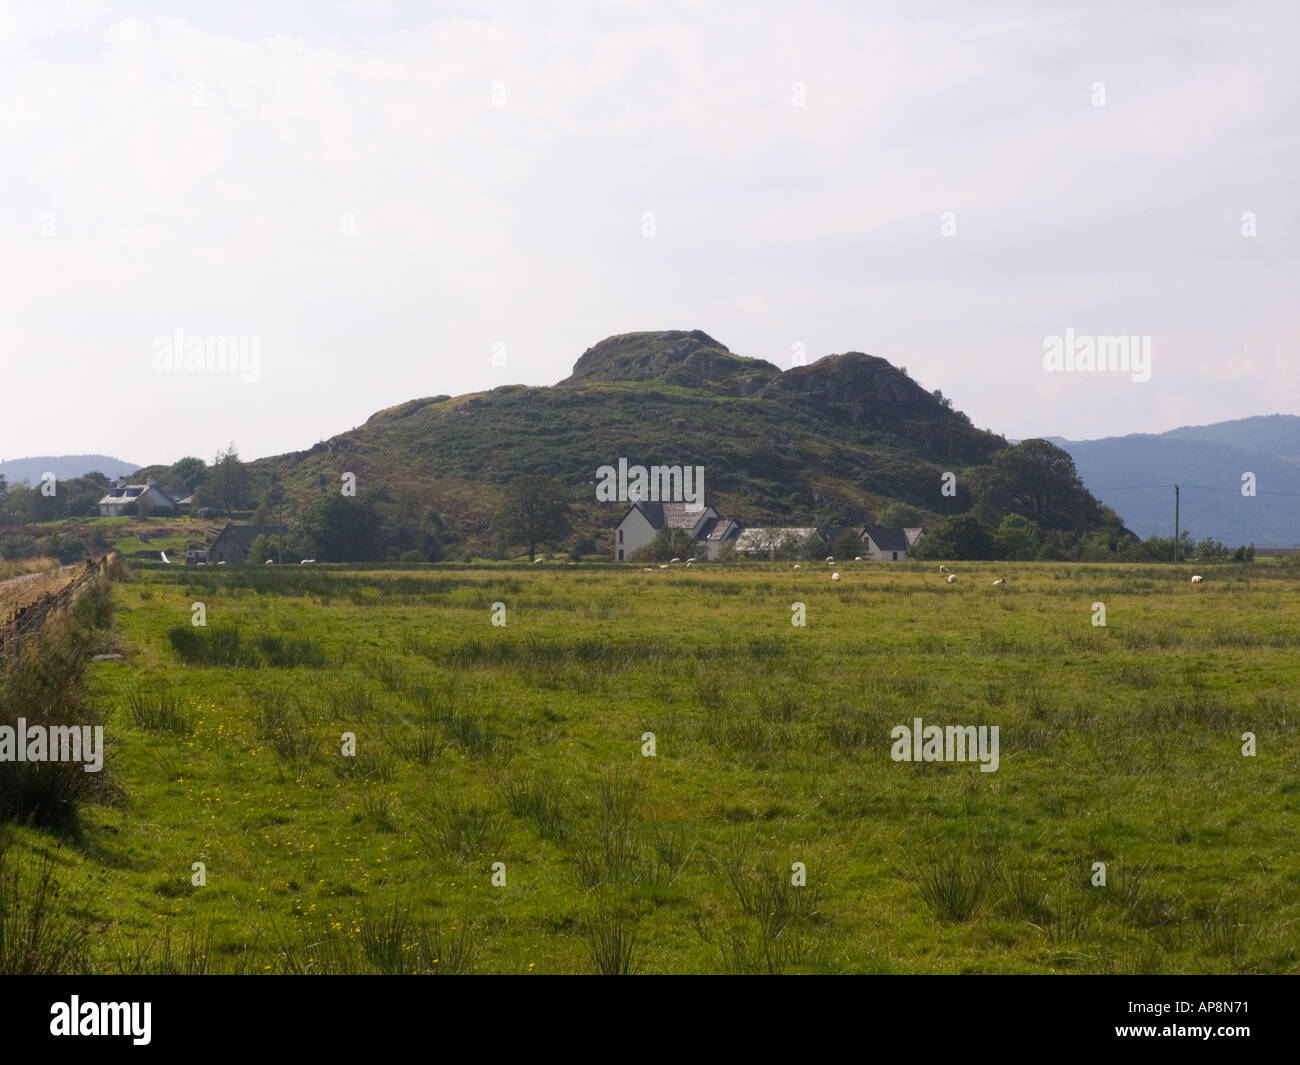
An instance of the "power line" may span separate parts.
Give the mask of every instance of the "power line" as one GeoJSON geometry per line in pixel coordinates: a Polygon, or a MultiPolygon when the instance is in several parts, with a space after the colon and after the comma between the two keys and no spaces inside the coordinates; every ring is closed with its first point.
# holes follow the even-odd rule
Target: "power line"
{"type": "MultiPolygon", "coordinates": [[[[1176,487],[1173,483],[1164,484],[1133,486],[1126,486],[1088,487],[1089,491],[1094,493],[1139,490],[1167,490],[1176,487]]],[[[1240,491],[1239,486],[1230,487],[1184,484],[1180,482],[1181,486],[1203,490],[1231,492],[1235,493],[1240,491]]],[[[1268,495],[1291,498],[1300,498],[1300,493],[1284,492],[1256,489],[1256,495],[1268,495]]]]}

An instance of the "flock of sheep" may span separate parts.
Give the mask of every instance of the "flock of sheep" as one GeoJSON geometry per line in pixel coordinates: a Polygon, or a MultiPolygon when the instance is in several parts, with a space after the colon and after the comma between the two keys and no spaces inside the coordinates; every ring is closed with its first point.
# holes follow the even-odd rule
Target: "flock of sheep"
{"type": "MultiPolygon", "coordinates": [[[[950,584],[958,584],[958,577],[948,566],[940,564],[939,569],[940,574],[946,575],[946,582],[950,584]]],[[[682,563],[682,559],[675,557],[668,563],[659,565],[659,570],[668,570],[672,564],[682,563]]],[[[838,571],[833,571],[830,575],[831,582],[839,582],[842,578],[838,571]]],[[[991,582],[993,586],[1001,586],[1006,584],[1005,578],[998,577],[991,582]]],[[[1202,583],[1202,575],[1192,575],[1191,580],[1192,585],[1202,583]]],[[[834,565],[834,556],[828,556],[825,561],[829,565],[834,565]]],[[[691,567],[694,563],[695,559],[687,559],[684,566],[691,567]]],[[[801,564],[795,563],[792,570],[801,570],[801,564]]],[[[644,567],[644,572],[654,572],[653,567],[644,567]]],[[[856,556],[853,561],[858,562],[864,561],[861,556],[856,556]]]]}
{"type": "MultiPolygon", "coordinates": [[[[945,565],[939,565],[939,573],[946,575],[947,584],[958,584],[958,577],[945,565]]],[[[659,565],[659,570],[668,570],[671,565],[681,563],[682,559],[674,556],[669,563],[659,565]]],[[[839,582],[842,578],[838,572],[832,572],[829,579],[833,582],[839,582]]],[[[1202,575],[1193,575],[1189,582],[1193,584],[1202,583],[1202,575]]],[[[992,585],[997,586],[1005,585],[1005,578],[999,577],[992,581],[992,585]]],[[[314,564],[318,560],[312,559],[303,559],[298,565],[314,564]]],[[[694,558],[685,560],[685,566],[689,568],[694,565],[694,558]]],[[[163,563],[171,563],[164,552],[160,552],[163,563]]],[[[828,556],[825,561],[829,565],[834,565],[834,556],[828,556]]],[[[653,567],[644,567],[644,572],[654,572],[653,567]]],[[[801,564],[795,563],[792,569],[801,570],[801,564]]],[[[533,564],[541,564],[544,560],[538,557],[533,564]]],[[[864,561],[860,556],[856,556],[853,561],[858,562],[864,561]]],[[[275,560],[266,560],[265,565],[273,565],[275,560]]],[[[225,562],[218,562],[217,565],[225,565],[225,562]]]]}

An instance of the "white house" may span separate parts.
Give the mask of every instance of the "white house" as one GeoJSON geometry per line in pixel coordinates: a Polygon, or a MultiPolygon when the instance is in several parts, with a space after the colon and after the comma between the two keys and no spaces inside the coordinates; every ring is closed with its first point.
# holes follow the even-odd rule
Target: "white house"
{"type": "Polygon", "coordinates": [[[149,478],[146,484],[127,485],[124,477],[119,477],[117,482],[98,503],[100,516],[119,516],[128,505],[135,504],[141,513],[177,510],[178,501],[156,485],[154,478],[149,478]]]}
{"type": "Polygon", "coordinates": [[[633,503],[615,529],[615,561],[626,561],[634,551],[650,544],[661,529],[666,527],[683,531],[693,539],[698,539],[705,526],[717,522],[718,516],[711,506],[692,508],[687,503],[675,502],[668,503],[638,501],[633,503]]]}
{"type": "Polygon", "coordinates": [[[869,560],[902,561],[906,559],[907,550],[919,539],[924,529],[911,529],[895,528],[867,525],[862,531],[863,557],[869,560]]]}

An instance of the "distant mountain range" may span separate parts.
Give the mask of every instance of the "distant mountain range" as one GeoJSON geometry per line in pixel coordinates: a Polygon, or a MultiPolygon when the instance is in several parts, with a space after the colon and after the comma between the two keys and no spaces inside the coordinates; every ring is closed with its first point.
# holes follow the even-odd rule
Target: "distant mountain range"
{"type": "Polygon", "coordinates": [[[0,461],[0,473],[11,485],[23,482],[33,485],[38,484],[45,473],[52,473],[60,480],[76,478],[94,472],[100,472],[111,479],[119,476],[132,474],[141,468],[138,464],[131,463],[105,455],[67,455],[63,456],[41,456],[0,461]]]}
{"type": "Polygon", "coordinates": [[[1300,416],[1275,414],[1191,427],[1182,427],[1160,434],[1138,434],[1083,441],[1047,438],[1070,453],[1087,489],[1122,516],[1126,525],[1144,539],[1153,535],[1172,536],[1174,525],[1174,483],[1180,485],[1180,524],[1197,539],[1211,537],[1231,546],[1253,542],[1257,547],[1300,546],[1300,416]],[[1256,496],[1242,496],[1243,474],[1255,474],[1256,496]]]}

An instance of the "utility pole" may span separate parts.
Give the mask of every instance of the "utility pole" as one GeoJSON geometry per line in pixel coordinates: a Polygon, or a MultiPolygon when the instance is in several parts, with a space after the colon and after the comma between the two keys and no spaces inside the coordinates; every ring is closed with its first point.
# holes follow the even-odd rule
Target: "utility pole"
{"type": "Polygon", "coordinates": [[[1180,531],[1179,524],[1179,495],[1180,491],[1179,486],[1175,483],[1175,527],[1174,550],[1174,561],[1176,564],[1179,560],[1180,531]]]}

